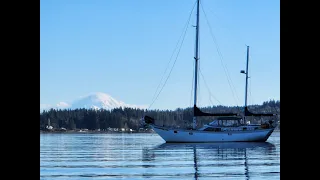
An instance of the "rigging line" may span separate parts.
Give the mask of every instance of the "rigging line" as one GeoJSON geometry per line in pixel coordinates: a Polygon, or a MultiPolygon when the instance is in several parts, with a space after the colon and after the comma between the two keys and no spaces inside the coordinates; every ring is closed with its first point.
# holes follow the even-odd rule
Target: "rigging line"
{"type": "Polygon", "coordinates": [[[165,72],[164,72],[158,85],[154,94],[151,102],[153,102],[155,98],[160,86],[163,79],[167,71],[172,60],[172,58],[177,49],[181,39],[184,33],[183,33],[187,27],[189,23],[190,17],[192,13],[196,4],[195,2],[191,11],[191,14],[189,16],[188,20],[185,25],[183,29],[184,30],[181,34],[176,45],[174,50],[171,55],[170,59],[166,67],[165,72]]]}
{"type": "MultiPolygon", "coordinates": [[[[149,110],[150,108],[156,100],[160,94],[164,87],[166,83],[169,78],[174,67],[178,58],[178,56],[179,54],[184,41],[186,33],[188,29],[188,26],[185,30],[182,41],[180,45],[179,49],[177,53],[177,55],[174,62],[172,67],[162,87],[156,97],[153,101],[148,108],[149,110]]],[[[188,22],[187,23],[187,27],[190,21],[191,17],[194,7],[193,8],[189,16],[188,22]]]]}
{"type": "Polygon", "coordinates": [[[221,63],[224,69],[225,75],[226,73],[227,80],[234,98],[235,99],[237,104],[238,104],[239,99],[237,95],[234,91],[236,91],[234,86],[233,85],[232,81],[228,74],[228,70],[226,66],[225,66],[223,62],[223,58],[221,53],[219,49],[219,47],[216,41],[216,39],[212,32],[212,29],[208,20],[205,12],[202,6],[201,4],[201,6],[203,11],[206,19],[206,21],[209,27],[211,36],[212,37],[215,44],[216,44],[216,48],[219,56],[220,58],[221,63]]]}
{"type": "Polygon", "coordinates": [[[212,32],[212,29],[208,20],[205,12],[203,8],[203,7],[202,5],[202,9],[205,15],[206,20],[208,25],[210,29],[210,33],[213,39],[213,40],[217,47],[217,51],[219,56],[220,56],[220,60],[228,81],[228,83],[232,92],[233,96],[236,101],[238,100],[239,102],[239,99],[237,95],[234,91],[236,91],[231,78],[229,74],[228,70],[226,66],[223,62],[223,58],[218,45],[216,41],[216,39],[212,32]]]}
{"type": "MultiPolygon", "coordinates": [[[[219,25],[219,23],[216,24],[220,27],[220,29],[224,31],[227,30],[230,32],[231,32],[231,30],[230,25],[227,24],[221,19],[220,18],[215,12],[214,14],[214,11],[207,6],[206,6],[209,12],[211,13],[218,19],[221,24],[219,25]],[[222,21],[223,23],[221,23],[222,21]],[[222,24],[222,27],[221,25],[222,24]]],[[[235,39],[239,39],[236,41],[240,42],[244,42],[242,36],[235,37],[234,35],[235,39]]]]}
{"type": "MultiPolygon", "coordinates": [[[[204,83],[208,90],[210,97],[212,96],[218,103],[223,104],[214,96],[213,96],[209,88],[209,87],[206,82],[203,75],[201,70],[199,69],[200,74],[204,82],[204,83]]],[[[213,106],[213,103],[211,102],[212,103],[213,106]]],[[[211,101],[211,98],[210,100],[211,101]]]]}

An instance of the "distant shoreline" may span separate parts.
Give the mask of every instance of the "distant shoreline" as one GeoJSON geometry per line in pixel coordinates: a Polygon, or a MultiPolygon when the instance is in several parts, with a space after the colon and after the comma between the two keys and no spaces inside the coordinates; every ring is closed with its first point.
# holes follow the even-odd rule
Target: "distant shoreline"
{"type": "MultiPolygon", "coordinates": [[[[106,131],[81,131],[83,132],[79,131],[67,131],[69,130],[65,131],[44,131],[40,130],[40,134],[154,134],[156,133],[152,131],[138,132],[122,132],[106,131]]],[[[280,129],[275,129],[274,132],[280,132],[280,129]]]]}
{"type": "Polygon", "coordinates": [[[85,131],[81,130],[62,130],[64,131],[58,130],[40,130],[40,134],[119,134],[123,133],[128,134],[147,133],[155,133],[151,130],[143,131],[137,132],[139,131],[131,131],[133,132],[127,131],[106,131],[88,130],[85,131]]]}

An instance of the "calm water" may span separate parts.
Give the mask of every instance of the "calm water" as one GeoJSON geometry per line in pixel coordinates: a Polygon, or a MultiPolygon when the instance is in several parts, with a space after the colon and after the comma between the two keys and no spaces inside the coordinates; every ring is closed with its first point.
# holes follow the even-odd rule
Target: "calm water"
{"type": "Polygon", "coordinates": [[[271,180],[280,179],[280,132],[274,132],[266,143],[221,143],[199,144],[165,144],[163,140],[156,134],[40,134],[40,179],[114,179],[204,179],[269,179],[271,180]]]}

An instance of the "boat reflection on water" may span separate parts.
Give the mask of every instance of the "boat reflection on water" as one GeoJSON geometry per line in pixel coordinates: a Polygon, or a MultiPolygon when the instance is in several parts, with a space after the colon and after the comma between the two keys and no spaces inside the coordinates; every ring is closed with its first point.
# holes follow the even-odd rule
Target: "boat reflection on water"
{"type": "Polygon", "coordinates": [[[271,149],[275,148],[275,145],[271,143],[267,142],[221,142],[217,143],[164,143],[156,146],[152,149],[183,149],[190,148],[209,149],[239,149],[258,148],[271,149]]]}
{"type": "MultiPolygon", "coordinates": [[[[201,176],[199,172],[199,161],[208,161],[212,162],[213,166],[217,163],[228,163],[235,160],[238,161],[242,161],[241,164],[244,164],[244,173],[240,176],[242,176],[246,179],[250,179],[249,172],[249,167],[248,159],[247,155],[251,152],[259,153],[263,156],[272,154],[276,149],[275,145],[271,143],[267,142],[222,142],[218,143],[164,143],[156,146],[152,148],[147,148],[143,150],[143,161],[153,161],[157,160],[157,154],[160,159],[164,152],[171,157],[177,157],[181,156],[181,152],[193,151],[194,179],[198,179],[199,176],[201,176]]],[[[203,165],[202,163],[201,167],[211,167],[211,165],[203,165]]],[[[214,167],[211,168],[214,169],[214,167]]]]}

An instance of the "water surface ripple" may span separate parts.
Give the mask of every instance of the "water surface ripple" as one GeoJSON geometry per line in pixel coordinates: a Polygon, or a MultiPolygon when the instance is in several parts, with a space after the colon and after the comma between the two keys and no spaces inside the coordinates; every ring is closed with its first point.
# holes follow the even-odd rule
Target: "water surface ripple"
{"type": "Polygon", "coordinates": [[[59,179],[66,179],[70,180],[81,179],[175,179],[263,179],[280,179],[280,132],[274,132],[267,142],[259,143],[218,143],[196,144],[167,144],[156,134],[58,134],[40,134],[40,179],[46,180],[59,179]]]}

